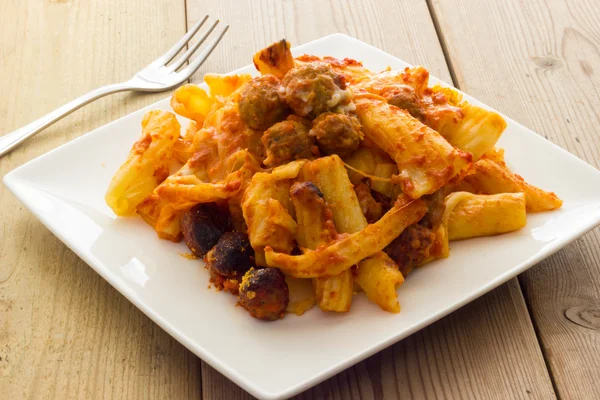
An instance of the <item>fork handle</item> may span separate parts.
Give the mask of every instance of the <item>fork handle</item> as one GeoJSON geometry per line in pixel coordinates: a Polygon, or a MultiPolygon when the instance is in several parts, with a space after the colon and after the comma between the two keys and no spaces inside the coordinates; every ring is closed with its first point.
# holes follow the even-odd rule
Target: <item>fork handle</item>
{"type": "Polygon", "coordinates": [[[53,111],[33,122],[4,136],[0,137],[0,157],[4,156],[26,140],[35,135],[47,127],[75,111],[85,105],[107,95],[123,91],[132,90],[132,87],[126,83],[119,83],[105,86],[94,90],[77,98],[53,111]]]}

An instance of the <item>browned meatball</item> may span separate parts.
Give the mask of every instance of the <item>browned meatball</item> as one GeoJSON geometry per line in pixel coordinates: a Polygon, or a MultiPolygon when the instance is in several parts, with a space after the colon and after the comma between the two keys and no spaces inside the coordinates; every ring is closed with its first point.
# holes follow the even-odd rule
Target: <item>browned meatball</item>
{"type": "Polygon", "coordinates": [[[258,269],[252,268],[244,275],[239,290],[239,303],[255,318],[270,321],[283,318],[289,302],[289,290],[283,273],[278,268],[268,268],[258,269]]]}
{"type": "Polygon", "coordinates": [[[343,76],[337,73],[327,64],[316,62],[312,62],[300,66],[289,71],[284,78],[282,83],[284,87],[284,97],[286,102],[293,110],[297,115],[313,119],[321,113],[334,110],[338,105],[348,103],[350,98],[350,92],[346,88],[343,76]]]}
{"type": "Polygon", "coordinates": [[[356,194],[362,211],[368,223],[373,223],[379,220],[382,216],[384,212],[382,205],[373,198],[370,187],[364,183],[360,183],[353,186],[356,194]]]}
{"type": "Polygon", "coordinates": [[[427,259],[431,247],[435,239],[435,234],[429,229],[421,225],[416,224],[408,227],[402,232],[400,236],[390,243],[384,250],[397,264],[403,276],[407,276],[411,272],[413,268],[421,265],[427,259]]]}
{"type": "Polygon", "coordinates": [[[443,188],[431,194],[423,196],[422,199],[427,204],[428,210],[424,217],[419,221],[419,224],[431,229],[437,228],[442,221],[443,215],[445,211],[445,205],[444,201],[446,196],[446,192],[444,188],[443,188]]]}
{"type": "Polygon", "coordinates": [[[231,222],[228,210],[214,203],[202,203],[193,207],[184,214],[182,218],[181,225],[184,240],[190,250],[198,257],[202,257],[218,242],[221,235],[227,231],[231,230],[231,222]]]}
{"type": "Polygon", "coordinates": [[[318,149],[315,144],[315,139],[308,134],[309,128],[301,121],[290,118],[288,120],[277,123],[267,130],[264,134],[261,140],[266,149],[267,158],[263,161],[266,166],[276,166],[281,165],[293,160],[307,158],[311,158],[318,155],[318,149]]]}
{"type": "Polygon", "coordinates": [[[245,233],[239,232],[226,232],[221,237],[218,242],[206,255],[205,260],[211,276],[210,281],[220,290],[224,290],[238,295],[239,285],[243,276],[250,268],[254,266],[254,251],[250,244],[248,237],[245,233]]]}
{"type": "Polygon", "coordinates": [[[424,108],[413,87],[401,85],[403,86],[393,86],[381,93],[382,95],[388,102],[390,104],[407,111],[414,117],[424,122],[425,120],[425,115],[424,108]]]}
{"type": "Polygon", "coordinates": [[[316,138],[319,149],[326,154],[336,154],[342,157],[349,155],[358,148],[363,137],[357,118],[342,114],[328,112],[320,115],[313,121],[313,126],[309,133],[316,138]]]}
{"type": "Polygon", "coordinates": [[[371,191],[371,195],[375,201],[379,203],[382,207],[382,210],[383,214],[384,214],[391,209],[392,205],[392,199],[380,193],[375,191],[371,191]]]}
{"type": "Polygon", "coordinates": [[[254,265],[254,251],[250,244],[247,234],[240,232],[226,232],[220,238],[218,242],[208,253],[206,257],[206,261],[209,268],[226,278],[237,278],[241,279],[246,272],[254,265]]]}
{"type": "Polygon", "coordinates": [[[279,79],[273,75],[265,75],[253,79],[244,86],[240,94],[239,109],[240,115],[246,124],[251,128],[257,130],[265,130],[275,123],[285,119],[287,112],[287,108],[284,102],[280,99],[279,92],[281,87],[279,79]]]}

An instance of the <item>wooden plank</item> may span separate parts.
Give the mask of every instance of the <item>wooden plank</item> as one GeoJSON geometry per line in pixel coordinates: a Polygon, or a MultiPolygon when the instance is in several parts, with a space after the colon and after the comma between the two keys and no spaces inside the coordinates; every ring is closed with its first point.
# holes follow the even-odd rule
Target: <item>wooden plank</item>
{"type": "MultiPolygon", "coordinates": [[[[432,326],[302,394],[299,398],[371,399],[418,398],[552,398],[554,394],[517,281],[512,281],[432,326]]],[[[349,1],[316,1],[292,2],[266,1],[240,2],[233,0],[208,3],[198,0],[187,0],[188,24],[193,23],[207,13],[218,16],[233,26],[223,42],[231,51],[219,52],[206,63],[206,70],[224,72],[249,64],[253,52],[284,36],[294,44],[301,44],[334,32],[344,32],[376,46],[409,62],[427,66],[433,75],[447,81],[451,80],[439,42],[425,2],[388,0],[375,2],[349,1]]],[[[243,399],[251,397],[209,366],[202,363],[203,399],[243,399]]]]}
{"type": "MultiPolygon", "coordinates": [[[[600,18],[600,4],[596,1],[534,0],[525,2],[517,0],[476,2],[465,0],[433,0],[432,5],[447,47],[449,59],[453,66],[460,88],[512,117],[595,166],[600,167],[600,139],[598,135],[600,100],[600,27],[597,22],[600,18]]],[[[560,398],[600,398],[600,292],[600,231],[596,229],[524,274],[520,278],[534,323],[540,337],[544,354],[560,398]]]]}
{"type": "MultiPolygon", "coordinates": [[[[127,398],[131,399],[200,398],[200,361],[146,317],[68,249],[33,217],[4,187],[0,186],[0,353],[0,397],[7,399],[127,398]]],[[[3,1],[0,14],[0,134],[8,133],[93,88],[126,79],[167,49],[186,31],[184,1],[174,2],[117,1],[83,2],[66,0],[52,1],[3,1]]],[[[0,161],[0,175],[84,133],[169,95],[164,93],[153,95],[114,95],[89,105],[41,134],[0,161]]]]}

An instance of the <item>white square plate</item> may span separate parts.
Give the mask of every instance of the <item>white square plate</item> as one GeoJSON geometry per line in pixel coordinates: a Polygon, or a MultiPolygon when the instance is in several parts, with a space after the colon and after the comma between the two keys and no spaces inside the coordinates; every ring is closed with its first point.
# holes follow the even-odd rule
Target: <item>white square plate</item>
{"type": "MultiPolygon", "coordinates": [[[[113,174],[125,159],[132,144],[140,136],[142,114],[149,109],[171,109],[166,99],[102,127],[32,161],[5,176],[4,183],[37,218],[96,271],[154,321],[198,356],[253,395],[268,399],[289,397],[310,387],[441,318],[527,269],[600,223],[600,172],[507,117],[508,126],[498,145],[505,148],[508,165],[530,182],[558,194],[565,201],[561,210],[528,215],[528,225],[520,231],[500,236],[451,243],[451,257],[416,270],[398,291],[403,311],[399,314],[385,313],[361,295],[355,297],[351,312],[345,315],[326,314],[314,308],[302,317],[291,315],[275,323],[259,322],[235,305],[235,297],[207,289],[209,273],[198,262],[188,260],[178,254],[187,251],[185,245],[163,241],[139,218],[117,219],[102,199],[113,174]]],[[[344,35],[336,34],[295,48],[293,53],[355,58],[372,70],[405,68],[408,64],[371,46],[344,35]]],[[[236,71],[256,74],[252,65],[236,71]]],[[[480,105],[478,101],[465,94],[467,101],[480,105]]]]}

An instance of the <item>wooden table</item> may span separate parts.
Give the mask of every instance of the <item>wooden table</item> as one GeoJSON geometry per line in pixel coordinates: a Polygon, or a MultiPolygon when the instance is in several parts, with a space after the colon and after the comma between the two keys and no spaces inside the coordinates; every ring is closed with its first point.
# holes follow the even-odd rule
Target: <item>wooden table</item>
{"type": "MultiPolygon", "coordinates": [[[[284,37],[297,45],[334,32],[344,32],[412,63],[426,66],[433,75],[449,82],[536,131],[596,167],[600,165],[600,5],[596,0],[449,0],[305,1],[279,0],[77,1],[73,0],[0,1],[0,134],[7,133],[96,86],[123,80],[167,49],[190,25],[208,12],[233,25],[220,47],[192,80],[197,83],[205,72],[226,72],[249,63],[254,51],[284,37]]],[[[68,399],[72,398],[159,399],[226,399],[250,397],[171,338],[117,292],[37,221],[4,187],[0,188],[0,395],[4,399],[68,399]]],[[[299,398],[361,399],[430,398],[600,398],[600,230],[594,230],[537,266],[444,319],[304,393],[299,398]]],[[[153,95],[120,94],[100,100],[62,121],[0,161],[0,175],[84,133],[169,95],[165,93],[153,95]]]]}

